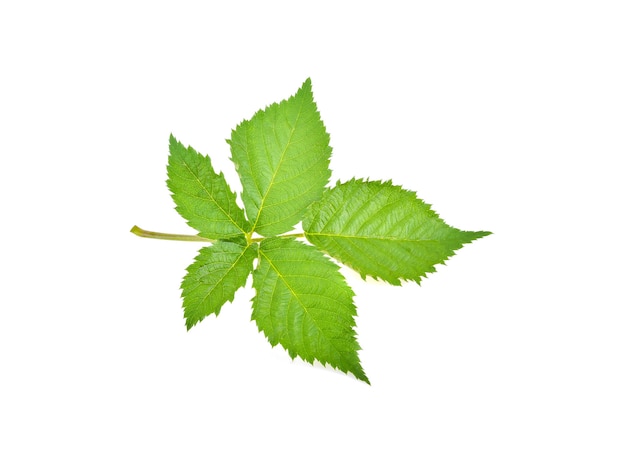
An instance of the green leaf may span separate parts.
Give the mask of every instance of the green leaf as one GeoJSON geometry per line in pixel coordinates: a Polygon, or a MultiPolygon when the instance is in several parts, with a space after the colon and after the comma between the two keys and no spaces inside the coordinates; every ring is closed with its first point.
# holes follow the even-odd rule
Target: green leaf
{"type": "Polygon", "coordinates": [[[170,154],[167,167],[168,177],[167,184],[170,190],[178,212],[187,220],[189,225],[198,231],[200,236],[211,239],[225,239],[245,235],[249,228],[249,224],[246,220],[243,210],[236,204],[236,196],[230,189],[222,173],[216,174],[213,169],[209,158],[198,153],[191,147],[186,148],[172,136],[170,136],[170,154]]]}
{"type": "Polygon", "coordinates": [[[354,293],[346,283],[337,266],[314,247],[298,242],[291,238],[275,238],[262,241],[259,250],[259,264],[253,274],[253,287],[258,291],[253,300],[253,317],[259,329],[264,332],[272,346],[280,343],[293,359],[297,356],[310,363],[316,360],[345,372],[351,372],[359,379],[370,384],[360,364],[357,352],[359,348],[354,331],[356,310],[353,301],[354,293]]]}
{"type": "Polygon", "coordinates": [[[257,254],[257,245],[253,244],[248,246],[224,241],[218,241],[214,245],[202,248],[195,260],[187,269],[188,273],[183,280],[181,287],[182,291],[184,313],[188,329],[211,314],[218,315],[224,303],[232,301],[236,290],[245,285],[247,278],[252,271],[254,260],[257,254]]]}
{"type": "Polygon", "coordinates": [[[366,277],[380,278],[392,284],[399,285],[401,280],[412,280],[418,283],[427,273],[435,271],[434,265],[441,264],[466,243],[489,234],[489,232],[469,232],[450,227],[413,192],[387,182],[357,180],[353,179],[326,191],[320,201],[311,206],[303,222],[306,238],[312,243],[366,277]]]}
{"type": "Polygon", "coordinates": [[[307,80],[294,96],[257,112],[250,120],[244,121],[233,131],[229,141],[232,157],[243,186],[242,198],[248,219],[252,222],[252,231],[265,236],[274,236],[290,230],[300,221],[307,206],[319,199],[330,177],[329,162],[331,151],[328,135],[322,122],[311,92],[311,80],[307,80]]]}
{"type": "Polygon", "coordinates": [[[231,157],[243,185],[243,209],[238,206],[236,197],[221,174],[214,172],[210,159],[183,145],[171,135],[167,183],[178,211],[200,235],[185,235],[155,232],[133,227],[130,232],[142,237],[185,241],[213,242],[212,246],[203,248],[188,269],[181,286],[186,323],[188,330],[211,314],[218,315],[223,305],[234,298],[235,292],[243,286],[251,273],[256,294],[252,302],[252,318],[273,346],[281,344],[292,358],[299,357],[310,363],[317,361],[348,373],[369,384],[358,357],[359,345],[356,339],[354,295],[335,263],[324,252],[358,271],[363,278],[369,276],[398,285],[404,280],[420,281],[464,245],[490,233],[461,231],[448,225],[412,192],[387,182],[354,180],[326,189],[330,176],[329,163],[331,152],[329,138],[313,98],[311,82],[308,78],[294,96],[257,112],[234,129],[229,140],[231,157]],[[304,233],[287,233],[301,221],[304,233]],[[296,237],[305,237],[312,245],[295,241],[296,237]]]}

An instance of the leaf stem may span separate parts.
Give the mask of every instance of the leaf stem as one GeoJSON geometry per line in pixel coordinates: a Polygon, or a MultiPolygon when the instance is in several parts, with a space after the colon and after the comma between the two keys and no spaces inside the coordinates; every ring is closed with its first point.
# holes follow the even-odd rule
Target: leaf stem
{"type": "Polygon", "coordinates": [[[141,237],[157,239],[170,240],[183,241],[206,242],[213,242],[215,241],[196,235],[189,235],[173,234],[150,231],[144,230],[135,225],[130,231],[134,234],[141,237]]]}
{"type": "MultiPolygon", "coordinates": [[[[200,242],[207,242],[211,243],[216,241],[196,235],[191,235],[173,234],[158,232],[144,230],[135,225],[130,231],[132,233],[138,236],[147,238],[167,240],[200,242]]],[[[277,237],[281,238],[296,237],[294,238],[304,237],[305,233],[295,233],[280,235],[277,237]]],[[[262,242],[266,237],[258,237],[256,238],[250,238],[250,242],[262,242]]]]}
{"type": "MultiPolygon", "coordinates": [[[[278,235],[277,238],[285,238],[294,237],[296,238],[303,237],[306,235],[303,233],[295,233],[291,234],[288,234],[278,235]]],[[[260,242],[267,238],[263,237],[258,237],[256,238],[251,238],[250,241],[253,242],[260,242]]]]}

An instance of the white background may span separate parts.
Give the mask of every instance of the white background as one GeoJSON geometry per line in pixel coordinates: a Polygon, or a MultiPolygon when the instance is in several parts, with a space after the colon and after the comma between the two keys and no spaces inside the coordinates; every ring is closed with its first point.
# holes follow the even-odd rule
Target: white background
{"type": "Polygon", "coordinates": [[[0,9],[0,264],[0,454],[8,456],[272,455],[515,456],[626,456],[626,319],[624,285],[624,154],[626,150],[626,18],[622,1],[519,1],[515,2],[223,2],[205,5],[183,2],[2,2],[0,9]],[[355,176],[389,180],[415,191],[450,223],[465,230],[491,230],[495,234],[466,247],[420,286],[366,283],[348,270],[345,275],[357,294],[360,355],[372,387],[333,370],[293,360],[279,347],[272,349],[250,320],[251,287],[238,293],[235,301],[188,333],[184,326],[178,286],[199,245],[136,238],[128,231],[135,224],[150,230],[191,233],[174,209],[164,182],[169,132],[213,158],[214,165],[240,190],[225,141],[233,127],[258,109],[293,94],[307,77],[312,77],[314,96],[331,137],[333,181],[355,176]]]}

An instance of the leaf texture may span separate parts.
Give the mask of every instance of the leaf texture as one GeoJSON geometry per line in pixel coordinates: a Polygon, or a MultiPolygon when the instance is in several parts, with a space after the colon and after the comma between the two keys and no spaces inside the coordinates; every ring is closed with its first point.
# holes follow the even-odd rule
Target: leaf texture
{"type": "Polygon", "coordinates": [[[356,310],[353,301],[354,294],[334,263],[315,248],[289,238],[275,238],[262,241],[259,250],[259,263],[253,274],[253,285],[257,293],[253,300],[253,317],[259,329],[264,332],[272,346],[281,344],[293,359],[297,356],[310,363],[316,360],[345,372],[351,372],[359,379],[370,384],[360,364],[357,352],[360,348],[354,331],[356,310]]]}
{"type": "Polygon", "coordinates": [[[211,164],[209,157],[201,155],[191,147],[186,148],[172,136],[170,136],[170,152],[167,169],[168,177],[167,183],[179,214],[185,218],[190,226],[198,231],[200,236],[215,240],[244,236],[249,228],[249,224],[246,220],[243,210],[237,205],[235,195],[230,189],[222,173],[216,174],[211,164]]]}
{"type": "Polygon", "coordinates": [[[224,241],[218,241],[211,246],[202,248],[195,260],[188,268],[188,272],[181,285],[183,301],[184,314],[188,329],[208,316],[212,314],[218,315],[222,307],[227,301],[232,302],[235,292],[244,285],[253,268],[253,262],[257,254],[257,245],[253,244],[248,246],[224,241]]]}
{"type": "Polygon", "coordinates": [[[303,222],[306,237],[310,242],[363,275],[383,280],[398,286],[402,280],[412,280],[418,283],[427,273],[436,271],[434,265],[441,264],[466,243],[489,234],[489,232],[472,232],[459,230],[448,225],[413,192],[387,182],[358,180],[354,179],[327,190],[320,201],[312,204],[303,222]]]}
{"type": "Polygon", "coordinates": [[[248,219],[252,222],[252,231],[265,236],[274,236],[291,230],[301,219],[307,206],[319,199],[330,177],[329,162],[331,151],[328,135],[322,122],[311,92],[311,82],[308,78],[294,96],[257,112],[250,120],[244,121],[233,130],[230,141],[232,159],[242,182],[243,190],[242,198],[248,219]]]}

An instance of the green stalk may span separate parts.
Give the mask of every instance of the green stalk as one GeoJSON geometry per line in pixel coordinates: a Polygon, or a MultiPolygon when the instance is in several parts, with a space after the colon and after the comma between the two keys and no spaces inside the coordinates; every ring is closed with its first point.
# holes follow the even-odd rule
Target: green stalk
{"type": "MultiPolygon", "coordinates": [[[[191,235],[173,234],[158,232],[144,230],[135,225],[130,231],[132,233],[138,236],[147,238],[167,240],[200,242],[207,242],[212,243],[216,241],[196,235],[191,235]]],[[[295,237],[295,238],[304,237],[305,233],[295,233],[291,234],[286,234],[278,236],[279,238],[295,237]]],[[[264,237],[254,238],[250,237],[249,242],[260,242],[265,239],[264,237]]]]}
{"type": "Polygon", "coordinates": [[[215,241],[196,235],[191,235],[171,234],[144,230],[135,225],[130,231],[134,234],[141,237],[157,239],[170,240],[183,241],[206,242],[213,242],[215,241]]]}

